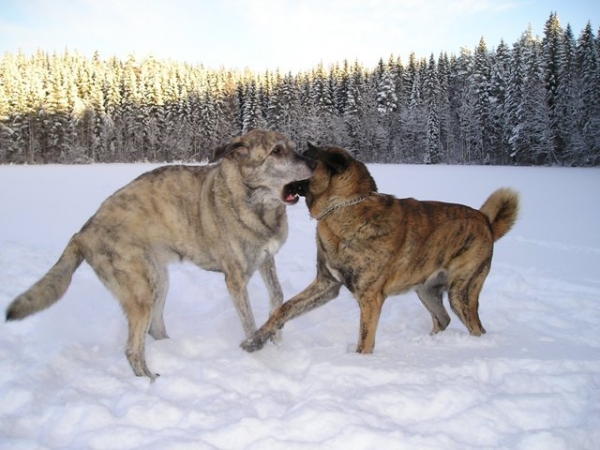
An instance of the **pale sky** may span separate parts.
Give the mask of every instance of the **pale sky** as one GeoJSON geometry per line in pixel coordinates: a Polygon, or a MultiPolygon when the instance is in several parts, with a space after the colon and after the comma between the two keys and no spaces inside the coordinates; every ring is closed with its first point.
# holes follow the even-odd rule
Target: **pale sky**
{"type": "Polygon", "coordinates": [[[309,70],[321,62],[327,65],[348,59],[352,64],[356,58],[368,68],[373,68],[381,57],[386,61],[391,53],[406,62],[411,51],[419,57],[438,56],[441,51],[458,55],[462,47],[475,48],[482,36],[490,49],[497,47],[501,39],[511,46],[531,24],[535,35],[543,36],[543,27],[552,11],[556,11],[563,27],[570,23],[576,39],[589,20],[596,35],[600,24],[600,0],[396,0],[207,0],[0,0],[0,53],[22,51],[29,55],[39,49],[61,53],[67,48],[90,57],[96,49],[104,59],[114,55],[124,60],[130,53],[141,58],[152,54],[156,58],[203,64],[209,68],[251,69],[257,71],[280,68],[283,72],[309,70]]]}

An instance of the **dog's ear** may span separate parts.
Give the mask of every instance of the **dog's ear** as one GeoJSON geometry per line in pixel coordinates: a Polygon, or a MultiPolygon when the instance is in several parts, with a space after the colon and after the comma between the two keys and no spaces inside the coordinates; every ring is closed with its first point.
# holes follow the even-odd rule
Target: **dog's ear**
{"type": "Polygon", "coordinates": [[[319,147],[318,147],[311,142],[309,141],[307,141],[308,150],[307,150],[303,153],[308,156],[310,156],[310,154],[318,154],[319,147]]]}
{"type": "Polygon", "coordinates": [[[307,142],[308,150],[302,155],[308,158],[324,162],[330,170],[331,172],[335,174],[343,172],[349,165],[349,159],[348,155],[344,153],[328,151],[327,149],[313,145],[311,142],[307,142]]]}
{"type": "Polygon", "coordinates": [[[218,147],[214,150],[213,156],[209,162],[213,163],[222,159],[230,155],[235,154],[242,158],[246,158],[249,154],[249,150],[246,144],[240,140],[237,139],[229,143],[222,145],[218,147]]]}
{"type": "Polygon", "coordinates": [[[302,157],[303,156],[308,159],[315,160],[313,161],[323,160],[324,154],[328,152],[323,148],[316,145],[309,141],[307,142],[308,149],[302,153],[302,157]]]}
{"type": "Polygon", "coordinates": [[[345,154],[337,153],[333,153],[327,152],[327,158],[325,162],[332,172],[336,174],[342,173],[344,171],[348,168],[350,162],[348,156],[345,154]]]}

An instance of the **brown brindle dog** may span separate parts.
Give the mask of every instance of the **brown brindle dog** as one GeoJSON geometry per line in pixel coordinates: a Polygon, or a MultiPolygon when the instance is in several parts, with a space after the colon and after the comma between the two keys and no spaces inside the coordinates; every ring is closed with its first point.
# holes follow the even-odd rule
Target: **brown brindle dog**
{"type": "Polygon", "coordinates": [[[478,336],[485,332],[478,315],[479,295],[491,265],[494,242],[508,232],[516,221],[519,205],[518,193],[509,189],[499,189],[490,196],[479,210],[462,205],[411,199],[398,199],[390,195],[377,193],[377,187],[366,166],[344,150],[336,147],[319,148],[309,144],[309,150],[303,156],[319,161],[310,180],[294,183],[298,194],[305,196],[311,216],[317,220],[317,278],[303,291],[274,311],[267,322],[249,339],[241,344],[244,349],[251,352],[260,349],[287,321],[326,303],[337,296],[342,285],[346,286],[357,299],[361,313],[357,353],[371,353],[374,347],[376,331],[383,303],[387,297],[415,289],[420,299],[432,316],[434,333],[444,330],[451,320],[442,303],[443,292],[447,291],[452,309],[472,335],[478,336]]]}

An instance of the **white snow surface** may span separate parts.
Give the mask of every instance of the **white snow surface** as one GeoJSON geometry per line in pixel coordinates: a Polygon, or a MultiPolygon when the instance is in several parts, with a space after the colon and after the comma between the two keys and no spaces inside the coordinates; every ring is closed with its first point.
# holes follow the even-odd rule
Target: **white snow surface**
{"type": "MultiPolygon", "coordinates": [[[[162,375],[154,382],[134,376],[123,353],[127,332],[125,319],[117,303],[85,263],[79,268],[65,297],[50,309],[22,321],[0,324],[0,449],[419,449],[534,449],[547,450],[598,449],[600,436],[600,169],[369,165],[380,191],[402,197],[442,200],[479,207],[494,189],[507,185],[521,192],[522,210],[517,226],[496,244],[493,266],[480,298],[480,315],[488,334],[472,338],[454,314],[448,330],[431,337],[431,318],[414,293],[388,298],[384,307],[373,355],[358,355],[354,350],[358,336],[359,308],[347,289],[330,303],[286,324],[282,343],[249,355],[239,347],[244,335],[221,274],[205,272],[189,264],[173,265],[165,315],[169,340],[147,342],[148,367],[162,375]]],[[[71,235],[78,231],[108,195],[154,165],[96,165],[82,166],[0,166],[0,308],[4,308],[54,264],[71,235]]],[[[302,202],[288,209],[290,237],[275,259],[286,299],[307,287],[316,272],[315,226],[302,202]]],[[[249,291],[257,323],[267,320],[269,299],[258,274],[250,280],[249,291]]]]}

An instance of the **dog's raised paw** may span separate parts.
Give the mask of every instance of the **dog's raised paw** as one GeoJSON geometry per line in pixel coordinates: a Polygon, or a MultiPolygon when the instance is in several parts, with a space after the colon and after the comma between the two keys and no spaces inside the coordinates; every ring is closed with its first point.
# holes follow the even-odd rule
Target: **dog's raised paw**
{"type": "Polygon", "coordinates": [[[249,340],[243,341],[240,345],[241,348],[247,352],[251,353],[257,350],[258,348],[257,343],[250,339],[249,340]]]}
{"type": "Polygon", "coordinates": [[[264,344],[264,342],[259,339],[253,338],[249,338],[240,344],[241,348],[250,353],[254,352],[263,348],[264,344]]]}

